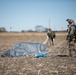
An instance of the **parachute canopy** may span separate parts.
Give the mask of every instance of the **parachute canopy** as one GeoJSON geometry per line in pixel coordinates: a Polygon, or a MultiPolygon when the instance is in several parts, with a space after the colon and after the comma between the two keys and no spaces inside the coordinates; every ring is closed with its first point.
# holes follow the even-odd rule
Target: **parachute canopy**
{"type": "Polygon", "coordinates": [[[48,49],[46,45],[43,44],[38,42],[33,41],[31,42],[22,42],[18,43],[11,48],[7,51],[2,54],[2,57],[14,57],[23,56],[26,55],[24,56],[29,55],[34,55],[40,53],[47,54],[48,49]]]}

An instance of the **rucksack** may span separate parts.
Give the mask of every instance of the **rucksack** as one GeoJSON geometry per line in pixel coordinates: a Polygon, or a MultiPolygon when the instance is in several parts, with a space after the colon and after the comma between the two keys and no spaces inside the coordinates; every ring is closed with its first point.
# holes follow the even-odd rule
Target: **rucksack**
{"type": "Polygon", "coordinates": [[[56,36],[55,32],[53,30],[51,33],[47,33],[48,37],[51,38],[55,38],[56,36]]]}
{"type": "Polygon", "coordinates": [[[55,32],[53,30],[52,32],[53,38],[57,37],[56,36],[55,32]]]}

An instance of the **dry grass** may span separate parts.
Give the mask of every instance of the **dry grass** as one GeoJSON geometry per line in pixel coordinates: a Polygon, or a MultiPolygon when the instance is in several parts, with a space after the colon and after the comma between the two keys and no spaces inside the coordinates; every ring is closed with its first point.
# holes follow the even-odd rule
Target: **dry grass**
{"type": "MultiPolygon", "coordinates": [[[[61,47],[64,45],[65,48],[66,46],[66,42],[62,43],[61,45],[57,46],[58,44],[59,43],[64,41],[66,37],[67,33],[56,33],[56,37],[57,35],[56,39],[55,46],[48,46],[49,50],[49,52],[46,58],[34,58],[34,56],[27,56],[29,57],[25,56],[19,57],[7,58],[3,58],[2,59],[1,54],[4,52],[14,45],[19,42],[25,42],[32,41],[32,40],[40,42],[44,42],[46,38],[46,33],[0,33],[0,75],[76,75],[76,57],[58,57],[57,55],[53,55],[53,53],[58,54],[56,53],[61,51],[61,47]]],[[[66,48],[65,53],[67,50],[66,48]]]]}

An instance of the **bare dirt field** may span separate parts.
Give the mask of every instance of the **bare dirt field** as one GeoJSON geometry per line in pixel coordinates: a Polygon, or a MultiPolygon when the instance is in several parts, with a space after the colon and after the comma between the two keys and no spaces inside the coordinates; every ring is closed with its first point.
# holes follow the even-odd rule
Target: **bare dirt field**
{"type": "Polygon", "coordinates": [[[66,32],[62,33],[58,33],[57,31],[56,36],[55,43],[54,47],[53,45],[49,46],[48,44],[48,53],[46,58],[41,58],[43,57],[38,58],[34,58],[34,56],[29,56],[15,57],[11,58],[1,57],[2,53],[6,51],[11,48],[11,47],[17,43],[22,42],[37,41],[41,43],[43,43],[45,41],[46,37],[46,33],[0,33],[0,75],[76,75],[76,57],[74,56],[72,57],[66,56],[69,55],[67,41],[66,42],[66,37],[67,33],[66,32]]]}

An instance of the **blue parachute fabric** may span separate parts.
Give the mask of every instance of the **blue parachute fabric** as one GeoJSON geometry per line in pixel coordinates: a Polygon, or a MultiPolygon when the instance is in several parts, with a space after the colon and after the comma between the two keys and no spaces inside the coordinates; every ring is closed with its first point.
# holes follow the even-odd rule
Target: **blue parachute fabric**
{"type": "Polygon", "coordinates": [[[7,51],[2,54],[2,57],[16,57],[29,55],[33,55],[41,53],[43,54],[47,54],[48,53],[48,49],[47,46],[41,43],[34,41],[30,41],[32,42],[22,42],[18,43],[11,48],[7,51]]]}

